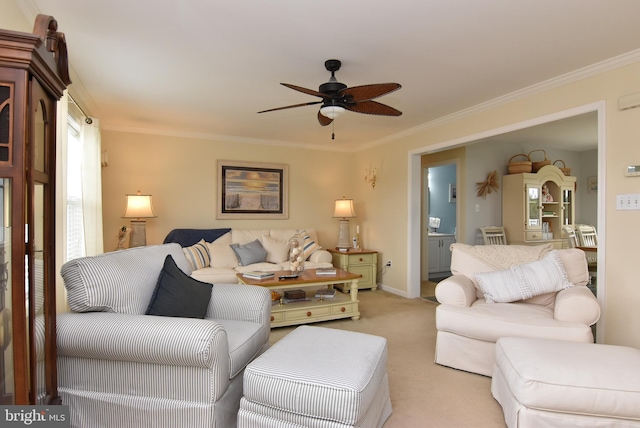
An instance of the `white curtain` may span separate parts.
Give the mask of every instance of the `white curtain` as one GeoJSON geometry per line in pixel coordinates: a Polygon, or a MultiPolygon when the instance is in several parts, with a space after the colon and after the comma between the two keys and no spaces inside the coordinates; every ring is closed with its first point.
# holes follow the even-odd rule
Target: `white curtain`
{"type": "Polygon", "coordinates": [[[60,273],[60,269],[66,258],[66,205],[67,196],[66,187],[67,141],[68,125],[67,121],[68,109],[68,97],[66,89],[63,96],[57,104],[56,131],[56,222],[55,230],[56,250],[55,264],[56,268],[56,308],[58,313],[70,311],[66,302],[66,291],[60,273]]]}
{"type": "MultiPolygon", "coordinates": [[[[103,253],[102,199],[101,184],[101,143],[99,121],[93,117],[91,124],[87,124],[82,116],[78,121],[81,125],[80,131],[81,149],[81,175],[82,195],[83,251],[84,255],[90,256],[103,253]]],[[[68,182],[69,128],[68,121],[69,107],[69,97],[66,90],[57,107],[57,115],[56,178],[56,268],[57,276],[56,287],[58,312],[64,312],[69,310],[66,301],[66,292],[60,273],[60,267],[67,261],[67,249],[69,232],[67,215],[68,211],[68,182]]]]}

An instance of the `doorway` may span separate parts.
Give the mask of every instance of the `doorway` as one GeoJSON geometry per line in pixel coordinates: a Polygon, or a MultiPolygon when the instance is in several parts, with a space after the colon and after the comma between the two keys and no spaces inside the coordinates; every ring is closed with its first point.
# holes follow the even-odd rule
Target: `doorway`
{"type": "MultiPolygon", "coordinates": [[[[434,296],[435,283],[444,278],[450,276],[450,256],[449,245],[456,241],[457,223],[457,161],[445,161],[433,163],[426,163],[423,169],[422,215],[421,276],[421,293],[422,297],[434,296]]],[[[425,156],[425,160],[429,162],[429,156],[425,156]]]]}
{"type": "MultiPolygon", "coordinates": [[[[422,207],[423,156],[436,153],[456,147],[460,147],[495,136],[499,136],[510,132],[527,129],[535,126],[558,121],[589,113],[596,112],[597,130],[597,175],[599,180],[596,203],[597,207],[597,220],[599,240],[604,242],[605,228],[605,213],[602,202],[606,197],[606,187],[604,183],[606,175],[606,168],[604,155],[606,146],[605,123],[605,103],[601,101],[560,112],[472,135],[413,150],[409,154],[409,194],[408,201],[409,207],[408,244],[409,252],[408,297],[418,297],[420,293],[422,256],[422,210],[412,210],[411,207],[422,207]]],[[[605,280],[604,251],[598,251],[599,280],[597,294],[601,307],[604,308],[606,288],[605,280]]],[[[459,205],[464,205],[464,199],[474,193],[473,185],[466,182],[466,177],[463,182],[458,178],[457,195],[459,205]]],[[[463,209],[462,215],[458,217],[458,232],[459,242],[465,242],[465,213],[463,209]]],[[[598,330],[598,342],[604,340],[603,316],[597,326],[598,330]]],[[[464,173],[463,168],[459,169],[458,174],[464,173]]],[[[470,229],[467,234],[473,233],[470,229]]]]}

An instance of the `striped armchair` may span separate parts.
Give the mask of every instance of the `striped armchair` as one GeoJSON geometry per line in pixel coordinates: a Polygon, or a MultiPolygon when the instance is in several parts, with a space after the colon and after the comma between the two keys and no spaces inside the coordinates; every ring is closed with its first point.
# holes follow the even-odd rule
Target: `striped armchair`
{"type": "Polygon", "coordinates": [[[191,270],[179,243],[142,247],[68,261],[61,270],[72,312],[59,314],[57,320],[58,374],[59,388],[63,403],[70,406],[71,426],[76,427],[234,427],[242,391],[242,379],[245,366],[267,348],[270,329],[270,294],[266,288],[231,284],[214,284],[205,319],[152,316],[145,314],[167,255],[171,255],[180,269],[190,275],[191,270]]]}

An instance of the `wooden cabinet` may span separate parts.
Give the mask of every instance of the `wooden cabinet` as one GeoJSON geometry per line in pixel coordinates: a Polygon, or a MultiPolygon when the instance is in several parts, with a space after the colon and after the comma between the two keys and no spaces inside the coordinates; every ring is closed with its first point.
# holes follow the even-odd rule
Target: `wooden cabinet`
{"type": "MultiPolygon", "coordinates": [[[[378,254],[376,251],[362,250],[350,250],[347,252],[342,252],[338,250],[331,249],[327,250],[332,254],[332,262],[334,267],[356,274],[362,275],[362,277],[358,282],[358,289],[377,289],[377,264],[378,254]]],[[[342,284],[336,284],[336,288],[340,289],[344,292],[348,291],[348,288],[343,287],[342,284]]]]}
{"type": "Polygon", "coordinates": [[[451,257],[450,245],[455,242],[455,235],[451,234],[430,234],[428,237],[428,271],[430,277],[437,277],[446,276],[450,273],[451,257]]]}
{"type": "Polygon", "coordinates": [[[19,405],[32,404],[47,405],[60,403],[57,388],[56,353],[55,238],[55,166],[56,110],[57,102],[70,82],[68,73],[66,44],[62,33],[57,32],[57,23],[51,16],[37,15],[33,34],[0,30],[0,241],[1,247],[0,330],[0,400],[3,405],[19,405]]]}
{"type": "Polygon", "coordinates": [[[537,173],[525,173],[505,175],[502,180],[502,218],[509,244],[536,245],[551,243],[558,249],[566,247],[566,237],[562,229],[563,225],[573,224],[575,216],[575,195],[576,177],[566,175],[558,168],[552,165],[542,167],[537,173]]]}

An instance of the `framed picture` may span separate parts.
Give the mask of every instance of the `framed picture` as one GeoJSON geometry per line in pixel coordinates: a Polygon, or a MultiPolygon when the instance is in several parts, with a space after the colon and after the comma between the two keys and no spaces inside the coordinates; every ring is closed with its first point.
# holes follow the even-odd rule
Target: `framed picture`
{"type": "Polygon", "coordinates": [[[456,185],[450,183],[449,186],[449,202],[452,203],[456,202],[457,196],[456,185]]]}
{"type": "Polygon", "coordinates": [[[218,189],[217,196],[217,219],[288,219],[288,165],[256,162],[248,162],[219,160],[217,164],[218,189]]]}
{"type": "Polygon", "coordinates": [[[598,191],[598,177],[596,176],[589,176],[588,178],[587,189],[588,193],[597,193],[598,191]]]}

